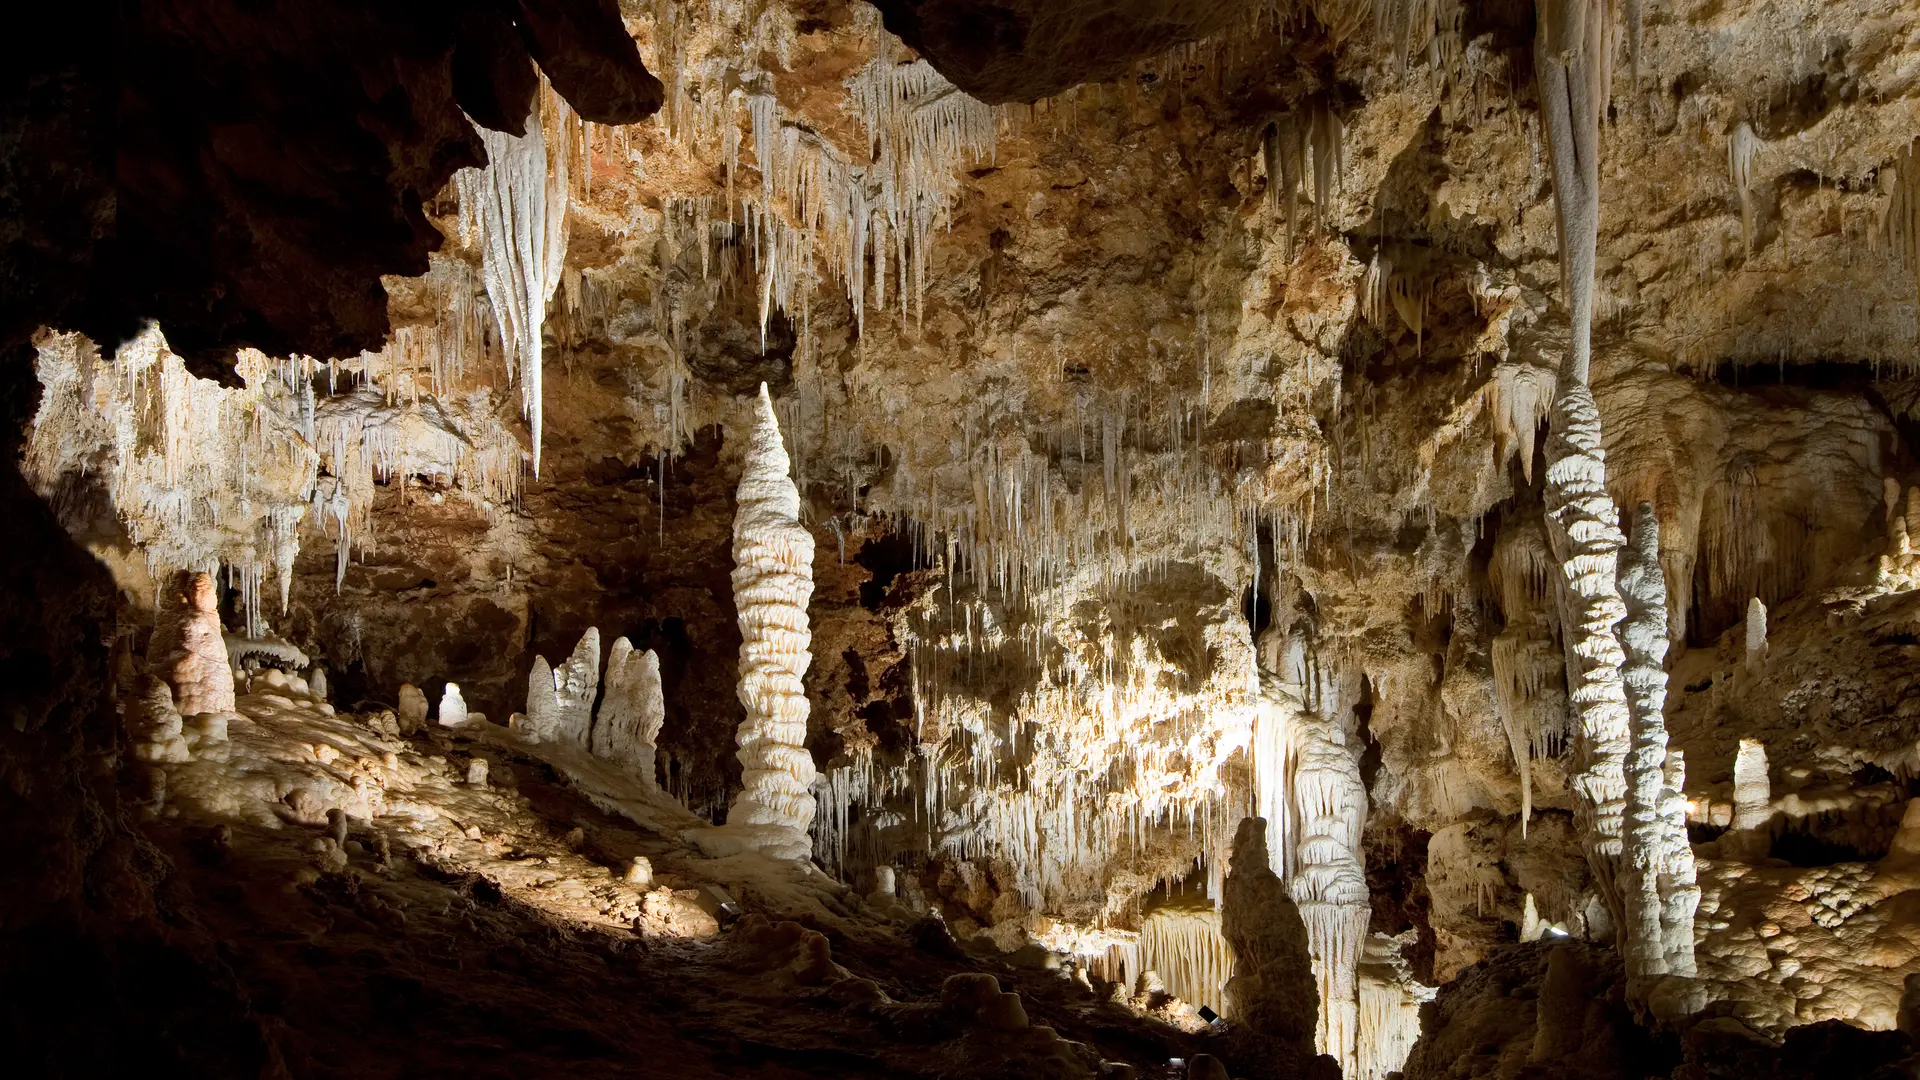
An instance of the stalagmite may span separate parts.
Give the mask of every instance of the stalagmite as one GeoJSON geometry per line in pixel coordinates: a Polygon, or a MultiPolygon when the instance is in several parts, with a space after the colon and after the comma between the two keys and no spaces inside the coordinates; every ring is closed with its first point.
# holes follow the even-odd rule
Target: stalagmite
{"type": "Polygon", "coordinates": [[[399,689],[396,714],[399,724],[399,729],[403,735],[409,735],[418,731],[424,726],[428,713],[428,701],[423,691],[410,683],[403,683],[399,689]]]}
{"type": "Polygon", "coordinates": [[[174,578],[171,586],[163,595],[148,652],[148,668],[172,688],[176,710],[183,716],[229,712],[235,708],[234,678],[217,608],[217,593],[212,578],[203,572],[181,571],[174,578]]]}
{"type": "Polygon", "coordinates": [[[1615,582],[1615,557],[1624,540],[1617,529],[1617,511],[1607,491],[1599,411],[1588,386],[1599,209],[1599,122],[1609,92],[1614,36],[1611,0],[1538,0],[1535,63],[1552,172],[1563,283],[1569,308],[1570,334],[1554,408],[1544,497],[1552,547],[1563,568],[1560,603],[1570,696],[1578,729],[1581,768],[1570,780],[1578,795],[1576,815],[1599,892],[1617,922],[1621,916],[1617,878],[1622,852],[1626,788],[1624,765],[1631,729],[1619,669],[1624,656],[1613,629],[1625,613],[1615,582]]]}
{"type": "Polygon", "coordinates": [[[529,676],[525,729],[526,740],[536,743],[561,743],[584,751],[588,748],[593,706],[598,689],[600,658],[599,632],[597,627],[589,627],[566,662],[556,669],[550,667],[544,657],[538,655],[529,676]]]}
{"type": "Polygon", "coordinates": [[[591,751],[594,756],[621,765],[649,790],[657,790],[655,741],[664,721],[665,707],[657,655],[651,650],[636,652],[626,637],[616,638],[609,653],[605,678],[605,691],[592,732],[591,751]]]}
{"type": "Polygon", "coordinates": [[[469,722],[470,715],[462,694],[457,684],[449,680],[445,686],[439,707],[437,721],[440,726],[454,728],[465,726],[469,722]]]}
{"type": "Polygon", "coordinates": [[[1729,834],[1741,837],[1749,847],[1757,847],[1763,854],[1766,847],[1766,834],[1772,814],[1772,802],[1767,754],[1764,746],[1758,739],[1742,738],[1739,744],[1733,768],[1733,808],[1729,834]]]}
{"type": "Polygon", "coordinates": [[[1745,646],[1745,662],[1748,670],[1757,670],[1764,666],[1768,648],[1767,608],[1757,595],[1750,598],[1746,611],[1744,626],[1745,646]]]}
{"type": "Polygon", "coordinates": [[[1663,921],[1668,969],[1671,974],[1689,977],[1696,975],[1694,926],[1701,893],[1697,878],[1697,867],[1687,831],[1684,754],[1678,749],[1669,749],[1664,767],[1664,783],[1660,819],[1666,831],[1662,845],[1668,859],[1660,874],[1664,908],[1663,921]]]}
{"type": "Polygon", "coordinates": [[[762,383],[756,409],[756,419],[738,490],[733,537],[734,570],[732,578],[741,635],[739,698],[747,713],[736,734],[744,782],[730,809],[724,837],[701,838],[702,846],[753,848],[781,858],[804,859],[811,853],[810,827],[816,808],[810,789],[817,773],[805,742],[809,706],[802,680],[811,658],[807,605],[812,593],[813,536],[799,523],[800,500],[770,395],[762,383]]]}
{"type": "Polygon", "coordinates": [[[1667,785],[1668,741],[1664,718],[1667,676],[1663,665],[1668,645],[1665,583],[1659,555],[1659,524],[1650,504],[1643,502],[1637,508],[1631,544],[1621,554],[1619,583],[1627,614],[1619,630],[1627,659],[1622,671],[1632,726],[1632,747],[1625,766],[1628,780],[1625,845],[1621,889],[1625,920],[1625,956],[1629,975],[1691,974],[1691,912],[1686,915],[1685,957],[1674,955],[1681,945],[1677,933],[1666,925],[1680,848],[1686,848],[1684,809],[1671,797],[1667,785]],[[1687,970],[1676,971],[1676,959],[1687,970]]]}
{"type": "Polygon", "coordinates": [[[1312,1058],[1318,1025],[1317,990],[1308,948],[1309,930],[1279,877],[1273,873],[1267,846],[1267,822],[1256,816],[1241,820],[1234,839],[1231,864],[1223,886],[1220,929],[1231,951],[1233,967],[1226,989],[1226,1014],[1257,1056],[1282,1075],[1292,1075],[1312,1058]]]}

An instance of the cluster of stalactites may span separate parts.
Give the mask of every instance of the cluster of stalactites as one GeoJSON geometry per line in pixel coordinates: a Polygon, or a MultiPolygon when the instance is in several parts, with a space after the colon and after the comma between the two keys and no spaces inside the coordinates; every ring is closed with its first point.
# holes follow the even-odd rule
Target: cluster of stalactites
{"type": "Polygon", "coordinates": [[[1663,712],[1668,681],[1664,665],[1668,644],[1664,574],[1659,557],[1659,526],[1650,504],[1642,502],[1637,509],[1631,544],[1620,553],[1619,585],[1627,613],[1619,632],[1626,656],[1622,673],[1633,736],[1625,767],[1627,781],[1625,853],[1621,868],[1620,888],[1625,918],[1625,956],[1629,975],[1694,975],[1693,916],[1699,897],[1694,861],[1686,833],[1684,798],[1668,781],[1670,758],[1663,712]]]}
{"type": "Polygon", "coordinates": [[[1390,310],[1415,334],[1417,352],[1422,346],[1426,309],[1435,283],[1430,269],[1431,248],[1395,241],[1381,244],[1370,262],[1361,286],[1361,311],[1371,324],[1385,330],[1390,310]]]}
{"type": "Polygon", "coordinates": [[[1298,216],[1298,205],[1304,184],[1311,183],[1312,223],[1317,228],[1325,225],[1345,169],[1345,128],[1343,120],[1325,96],[1318,96],[1300,108],[1281,115],[1265,130],[1261,151],[1267,175],[1267,201],[1274,212],[1283,215],[1288,258],[1292,254],[1298,216]]]}
{"type": "Polygon", "coordinates": [[[242,350],[236,364],[245,385],[232,389],[192,375],[168,348],[159,328],[150,324],[106,361],[83,335],[56,332],[38,339],[37,373],[45,389],[23,463],[25,473],[38,491],[59,507],[68,486],[102,483],[113,508],[158,581],[181,569],[215,572],[224,564],[229,580],[240,590],[250,636],[264,634],[263,582],[277,581],[284,609],[310,493],[315,489],[319,459],[311,442],[314,412],[311,361],[273,361],[252,350],[242,350]]]}
{"type": "Polygon", "coordinates": [[[1357,1051],[1354,1076],[1361,1080],[1383,1080],[1401,1070],[1421,1032],[1421,1005],[1437,996],[1437,988],[1418,982],[1404,953],[1417,931],[1410,931],[1402,936],[1370,933],[1364,949],[1359,974],[1357,1051]]]}
{"type": "Polygon", "coordinates": [[[735,565],[732,580],[741,636],[739,698],[747,714],[737,733],[743,786],[730,807],[726,829],[732,842],[784,858],[805,859],[811,851],[809,831],[816,808],[811,788],[817,772],[805,743],[809,706],[802,679],[810,663],[811,631],[806,609],[813,590],[813,537],[799,521],[800,501],[771,399],[763,383],[756,405],[755,422],[737,495],[733,547],[735,565]]]}
{"type": "Polygon", "coordinates": [[[1920,295],[1920,137],[1916,137],[1896,156],[1891,172],[1892,182],[1887,205],[1883,213],[1880,236],[1895,259],[1911,275],[1916,295],[1920,295]]]}
{"type": "Polygon", "coordinates": [[[1558,756],[1568,734],[1563,652],[1555,631],[1556,591],[1560,568],[1550,550],[1542,524],[1534,520],[1510,521],[1497,535],[1488,572],[1506,626],[1490,643],[1490,660],[1496,710],[1507,736],[1520,778],[1522,835],[1530,822],[1532,803],[1532,760],[1558,756]]]}
{"type": "Polygon", "coordinates": [[[748,2],[708,6],[705,19],[687,19],[673,4],[655,3],[654,28],[671,93],[664,113],[673,136],[689,143],[718,144],[725,171],[724,219],[739,221],[760,278],[762,331],[775,308],[797,317],[805,349],[812,292],[822,274],[835,273],[844,281],[856,320],[863,322],[868,305],[885,308],[890,276],[902,316],[923,306],[933,232],[947,217],[958,193],[957,169],[993,158],[997,112],[956,88],[923,60],[898,60],[895,41],[871,8],[857,13],[855,31],[876,41],[874,57],[848,81],[849,110],[864,124],[870,162],[862,162],[822,137],[814,127],[785,119],[772,73],[743,65],[741,59],[783,54],[792,45],[792,17],[780,6],[748,2]],[[759,189],[736,183],[743,143],[751,146],[759,189]]]}
{"type": "Polygon", "coordinates": [[[543,429],[542,338],[548,306],[561,282],[566,251],[568,213],[580,125],[562,99],[543,89],[521,137],[480,128],[489,161],[485,167],[462,170],[455,175],[465,233],[481,249],[484,284],[498,327],[509,379],[520,378],[523,411],[531,428],[533,473],[539,475],[543,429]]]}

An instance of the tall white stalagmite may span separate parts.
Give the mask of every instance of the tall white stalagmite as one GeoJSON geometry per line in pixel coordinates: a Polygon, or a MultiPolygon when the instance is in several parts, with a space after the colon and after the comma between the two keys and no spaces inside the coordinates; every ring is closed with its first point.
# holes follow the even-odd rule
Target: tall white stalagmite
{"type": "MultiPolygon", "coordinates": [[[[1651,505],[1643,501],[1637,508],[1631,545],[1621,554],[1619,584],[1628,615],[1619,630],[1627,661],[1622,671],[1632,727],[1632,747],[1626,763],[1627,790],[1625,853],[1621,883],[1626,935],[1625,958],[1629,975],[1692,974],[1691,910],[1685,911],[1685,940],[1666,924],[1681,915],[1673,893],[1681,874],[1691,877],[1691,851],[1686,838],[1683,805],[1667,787],[1668,741],[1663,712],[1668,683],[1663,663],[1668,648],[1665,581],[1659,555],[1659,525],[1651,505]]],[[[1697,903],[1697,886],[1690,897],[1697,903]]]]}
{"type": "Polygon", "coordinates": [[[1333,1056],[1346,1076],[1355,1075],[1358,1019],[1357,973],[1370,915],[1364,871],[1358,855],[1368,807],[1356,760],[1339,725],[1305,716],[1298,727],[1297,760],[1292,787],[1300,837],[1296,870],[1288,885],[1306,927],[1321,1003],[1316,1042],[1319,1051],[1333,1056]]]}
{"type": "Polygon", "coordinates": [[[1619,668],[1625,657],[1613,629],[1625,614],[1615,581],[1616,555],[1625,542],[1617,527],[1617,509],[1606,491],[1600,415],[1588,385],[1599,208],[1599,120],[1609,92],[1614,35],[1613,0],[1538,0],[1535,64],[1554,185],[1561,268],[1570,316],[1570,335],[1555,400],[1544,497],[1550,542],[1563,570],[1559,603],[1568,660],[1569,695],[1579,738],[1579,770],[1571,781],[1578,794],[1576,814],[1598,889],[1617,923],[1623,918],[1617,878],[1622,857],[1626,792],[1624,766],[1631,731],[1619,668]]]}
{"type": "Polygon", "coordinates": [[[664,721],[665,706],[657,655],[651,650],[635,651],[627,638],[619,637],[610,649],[605,677],[605,692],[590,739],[593,756],[622,765],[647,788],[657,790],[656,766],[656,739],[664,721]]]}
{"type": "Polygon", "coordinates": [[[525,735],[529,741],[537,743],[562,743],[583,750],[587,750],[594,702],[598,689],[600,658],[600,637],[597,627],[589,627],[566,662],[557,669],[550,668],[544,657],[537,656],[529,677],[525,735]]]}
{"type": "Polygon", "coordinates": [[[477,128],[490,160],[484,168],[460,170],[455,176],[465,227],[481,244],[485,288],[498,324],[509,374],[521,376],[523,409],[531,425],[533,473],[540,473],[542,437],[542,333],[548,305],[561,281],[566,247],[566,224],[570,190],[566,152],[548,146],[548,128],[558,129],[568,107],[555,95],[546,92],[539,96],[523,137],[477,128]],[[544,118],[543,108],[556,115],[544,118]]]}
{"type": "Polygon", "coordinates": [[[811,851],[809,832],[816,804],[809,790],[817,774],[805,741],[809,707],[802,681],[810,662],[811,633],[806,609],[813,590],[813,537],[799,522],[800,497],[790,474],[790,462],[767,387],[762,383],[757,405],[757,418],[738,491],[733,546],[735,564],[732,579],[741,635],[739,697],[747,714],[738,731],[738,757],[743,766],[743,787],[729,810],[727,830],[732,840],[780,857],[804,860],[811,851]]]}

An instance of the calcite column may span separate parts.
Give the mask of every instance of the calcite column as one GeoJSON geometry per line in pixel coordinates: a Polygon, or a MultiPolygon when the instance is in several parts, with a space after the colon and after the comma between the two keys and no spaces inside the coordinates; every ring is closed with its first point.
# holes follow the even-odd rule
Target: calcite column
{"type": "Polygon", "coordinates": [[[809,704],[801,681],[810,663],[811,632],[806,609],[813,590],[813,536],[799,523],[800,496],[789,474],[790,464],[767,387],[762,383],[757,404],[757,418],[738,491],[733,546],[735,565],[732,580],[741,635],[739,697],[747,715],[737,731],[738,757],[743,767],[743,786],[729,810],[728,831],[740,844],[782,857],[804,860],[812,850],[809,831],[816,808],[810,789],[817,773],[805,742],[809,704]]]}
{"type": "Polygon", "coordinates": [[[1619,668],[1625,657],[1613,629],[1625,614],[1615,581],[1616,557],[1624,542],[1617,525],[1617,509],[1607,492],[1600,416],[1589,386],[1594,283],[1599,211],[1599,120],[1609,92],[1613,31],[1611,0],[1538,0],[1535,65],[1554,186],[1560,258],[1571,329],[1553,411],[1544,497],[1550,542],[1563,570],[1558,597],[1568,659],[1569,694],[1579,737],[1579,768],[1571,783],[1578,794],[1576,815],[1599,892],[1618,923],[1623,920],[1617,877],[1622,856],[1626,789],[1624,767],[1631,731],[1619,668]]]}
{"type": "Polygon", "coordinates": [[[1314,717],[1300,723],[1292,793],[1300,830],[1297,866],[1288,886],[1305,926],[1320,998],[1320,1015],[1316,1034],[1319,1051],[1335,1058],[1347,1076],[1355,1073],[1358,1006],[1357,973],[1370,916],[1368,893],[1359,851],[1368,803],[1356,760],[1337,726],[1314,717]]]}
{"type": "Polygon", "coordinates": [[[217,609],[217,592],[211,576],[203,572],[180,571],[163,594],[148,650],[148,669],[171,687],[177,712],[183,716],[232,712],[235,707],[234,678],[217,609]]]}

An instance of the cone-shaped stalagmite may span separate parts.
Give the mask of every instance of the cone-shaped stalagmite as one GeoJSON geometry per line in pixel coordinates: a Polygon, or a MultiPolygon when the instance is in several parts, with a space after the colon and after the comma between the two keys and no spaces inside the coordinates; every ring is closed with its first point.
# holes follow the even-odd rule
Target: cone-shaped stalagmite
{"type": "Polygon", "coordinates": [[[813,538],[799,522],[800,496],[789,474],[790,464],[767,388],[761,385],[756,420],[738,492],[734,530],[732,579],[741,638],[738,694],[747,714],[737,734],[744,784],[728,812],[728,841],[783,857],[803,859],[811,853],[809,831],[816,808],[810,789],[817,772],[804,744],[810,707],[801,681],[810,663],[811,632],[806,609],[813,590],[813,538]]]}

